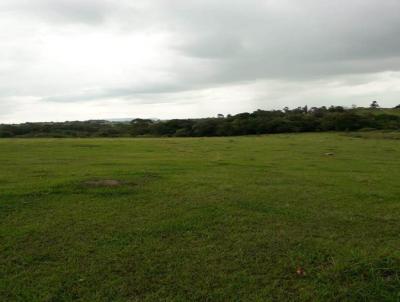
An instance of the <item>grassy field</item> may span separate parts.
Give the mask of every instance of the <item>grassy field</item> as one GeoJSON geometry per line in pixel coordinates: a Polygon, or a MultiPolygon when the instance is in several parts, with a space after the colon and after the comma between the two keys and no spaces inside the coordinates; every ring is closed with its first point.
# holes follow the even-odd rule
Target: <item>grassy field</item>
{"type": "Polygon", "coordinates": [[[0,140],[0,301],[351,301],[400,301],[400,135],[365,133],[361,135],[326,133],[223,138],[145,139],[33,139],[0,140]]]}

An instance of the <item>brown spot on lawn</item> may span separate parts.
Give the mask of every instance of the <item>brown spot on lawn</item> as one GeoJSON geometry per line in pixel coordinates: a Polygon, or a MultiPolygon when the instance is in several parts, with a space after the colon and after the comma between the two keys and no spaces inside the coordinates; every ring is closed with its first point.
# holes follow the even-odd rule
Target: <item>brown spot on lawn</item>
{"type": "Polygon", "coordinates": [[[301,267],[299,267],[296,269],[296,273],[297,275],[302,277],[306,275],[305,270],[301,267]]]}
{"type": "Polygon", "coordinates": [[[104,179],[102,180],[92,180],[84,182],[85,185],[92,187],[119,187],[121,186],[131,184],[123,181],[111,179],[104,179]]]}

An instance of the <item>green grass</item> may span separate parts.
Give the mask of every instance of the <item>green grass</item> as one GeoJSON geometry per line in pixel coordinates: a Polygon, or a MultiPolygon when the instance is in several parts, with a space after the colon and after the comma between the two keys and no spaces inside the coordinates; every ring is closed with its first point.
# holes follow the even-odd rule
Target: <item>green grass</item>
{"type": "Polygon", "coordinates": [[[350,301],[400,301],[400,142],[396,136],[356,136],[326,133],[223,138],[143,139],[29,139],[0,140],[0,301],[350,301]],[[88,186],[86,181],[109,179],[123,181],[122,186],[108,188],[88,186]]]}

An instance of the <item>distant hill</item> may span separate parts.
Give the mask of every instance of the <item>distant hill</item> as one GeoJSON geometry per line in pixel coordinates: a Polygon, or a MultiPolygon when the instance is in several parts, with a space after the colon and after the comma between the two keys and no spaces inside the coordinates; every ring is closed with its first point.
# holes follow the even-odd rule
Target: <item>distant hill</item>
{"type": "MultiPolygon", "coordinates": [[[[105,119],[105,121],[119,123],[130,123],[131,121],[137,119],[135,118],[113,118],[109,119],[105,119]]],[[[149,118],[149,120],[155,121],[159,121],[159,119],[157,118],[149,118]]]]}
{"type": "Polygon", "coordinates": [[[136,118],[111,118],[109,119],[105,119],[106,121],[113,122],[130,122],[136,118]]]}

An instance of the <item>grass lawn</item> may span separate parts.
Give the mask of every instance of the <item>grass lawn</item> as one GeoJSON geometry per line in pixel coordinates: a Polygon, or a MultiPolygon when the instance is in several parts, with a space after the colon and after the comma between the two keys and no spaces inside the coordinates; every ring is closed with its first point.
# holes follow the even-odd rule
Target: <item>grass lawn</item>
{"type": "Polygon", "coordinates": [[[0,301],[307,301],[400,301],[400,136],[368,134],[356,135],[324,133],[222,138],[108,139],[0,139],[0,301]]]}

